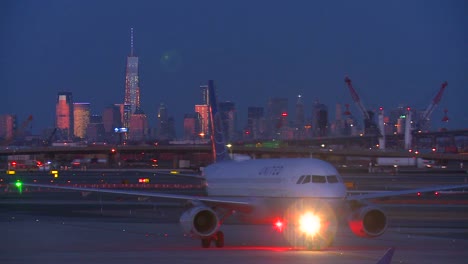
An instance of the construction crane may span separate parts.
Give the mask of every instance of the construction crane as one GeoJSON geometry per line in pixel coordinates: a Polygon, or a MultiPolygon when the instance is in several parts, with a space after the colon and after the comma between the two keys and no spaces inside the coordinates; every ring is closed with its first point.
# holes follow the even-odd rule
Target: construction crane
{"type": "Polygon", "coordinates": [[[347,76],[346,75],[344,80],[348,87],[350,91],[353,100],[357,106],[364,118],[364,127],[365,125],[364,133],[367,134],[381,135],[378,128],[373,119],[374,115],[374,113],[370,111],[366,110],[366,109],[362,103],[359,96],[353,86],[352,83],[351,79],[347,76]]]}
{"type": "Polygon", "coordinates": [[[53,130],[47,139],[43,142],[45,146],[50,146],[52,142],[52,140],[56,133],[58,129],[59,128],[54,128],[53,130]]]}
{"type": "Polygon", "coordinates": [[[425,123],[429,121],[430,119],[430,117],[436,107],[440,101],[442,97],[443,93],[446,88],[448,84],[447,81],[446,81],[441,84],[441,87],[436,95],[433,99],[432,101],[427,108],[423,113],[420,121],[425,123]]]}

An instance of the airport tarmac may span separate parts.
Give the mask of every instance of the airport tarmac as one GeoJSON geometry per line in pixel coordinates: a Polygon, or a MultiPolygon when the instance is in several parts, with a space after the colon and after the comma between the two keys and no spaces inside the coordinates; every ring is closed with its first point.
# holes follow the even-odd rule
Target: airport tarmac
{"type": "MultiPolygon", "coordinates": [[[[170,204],[162,199],[146,205],[137,199],[96,195],[82,198],[79,193],[47,192],[25,192],[21,195],[8,192],[0,197],[0,263],[183,263],[204,263],[217,261],[223,263],[375,263],[391,247],[395,247],[396,251],[392,263],[466,263],[468,255],[468,215],[466,195],[434,197],[425,197],[413,204],[407,204],[413,197],[406,197],[401,200],[384,200],[379,202],[390,218],[389,230],[379,238],[367,239],[356,237],[344,223],[339,230],[333,246],[323,251],[308,251],[301,249],[291,248],[287,240],[270,225],[251,225],[227,224],[222,227],[226,237],[226,247],[221,249],[216,248],[204,249],[200,248],[200,241],[184,236],[177,220],[183,208],[175,204],[170,204]],[[56,199],[60,196],[67,199],[56,199]]],[[[373,177],[353,176],[356,182],[372,187],[382,187],[380,183],[406,184],[401,175],[384,177],[377,180],[373,177]]],[[[455,183],[463,181],[463,175],[446,177],[441,175],[430,177],[430,182],[448,181],[455,183]]],[[[412,181],[430,183],[425,179],[415,176],[412,181]]],[[[165,182],[169,178],[157,177],[165,182]]]]}
{"type": "Polygon", "coordinates": [[[226,237],[226,247],[221,249],[216,248],[204,249],[200,248],[200,242],[184,235],[175,218],[175,212],[168,209],[153,216],[150,220],[146,218],[104,215],[85,215],[63,211],[61,215],[51,215],[43,211],[27,211],[4,208],[0,212],[0,233],[3,237],[0,242],[0,263],[178,263],[204,263],[216,261],[223,263],[374,263],[391,247],[395,247],[396,251],[392,263],[465,263],[468,258],[468,229],[454,228],[393,227],[380,237],[372,239],[357,238],[345,225],[341,227],[337,235],[333,246],[323,251],[309,251],[290,247],[287,240],[270,225],[244,225],[232,224],[221,227],[226,237]]]}

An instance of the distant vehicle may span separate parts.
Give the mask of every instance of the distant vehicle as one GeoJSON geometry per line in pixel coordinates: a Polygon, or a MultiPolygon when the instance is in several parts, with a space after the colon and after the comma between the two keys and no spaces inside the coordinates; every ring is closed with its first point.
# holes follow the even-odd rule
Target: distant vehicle
{"type": "Polygon", "coordinates": [[[279,232],[283,233],[292,246],[310,249],[323,249],[332,244],[336,233],[339,219],[343,218],[348,219],[349,228],[357,237],[375,238],[386,232],[388,220],[386,214],[378,207],[369,203],[369,199],[424,192],[468,187],[468,184],[462,185],[425,188],[387,192],[380,192],[355,195],[348,193],[343,180],[334,166],[322,160],[309,158],[260,159],[228,160],[228,153],[220,126],[220,121],[212,80],[208,89],[211,105],[211,119],[214,129],[212,140],[215,163],[205,167],[201,177],[207,182],[207,197],[138,191],[110,189],[80,188],[75,187],[37,184],[23,184],[27,186],[44,187],[80,191],[108,193],[174,199],[186,201],[191,206],[179,217],[183,230],[192,237],[200,239],[202,248],[209,248],[213,242],[217,248],[225,245],[225,235],[220,229],[226,218],[236,215],[253,223],[269,223],[279,232]]]}

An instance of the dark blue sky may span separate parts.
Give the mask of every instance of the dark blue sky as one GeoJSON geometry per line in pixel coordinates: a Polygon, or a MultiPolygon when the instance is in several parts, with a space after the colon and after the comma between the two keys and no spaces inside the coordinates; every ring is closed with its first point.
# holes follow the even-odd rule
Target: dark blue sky
{"type": "Polygon", "coordinates": [[[445,127],[451,129],[468,128],[468,2],[443,0],[381,1],[271,1],[181,1],[150,1],[32,0],[0,0],[0,81],[3,101],[0,105],[0,113],[17,113],[21,123],[30,113],[34,115],[33,131],[37,132],[54,124],[56,93],[60,91],[72,91],[75,102],[91,102],[93,113],[100,114],[105,105],[123,102],[126,57],[130,51],[129,28],[134,27],[136,52],[140,59],[140,83],[143,109],[154,123],[157,106],[163,101],[176,119],[177,130],[181,130],[183,114],[193,112],[193,105],[201,102],[199,85],[209,79],[215,79],[220,100],[230,100],[236,103],[241,120],[245,120],[247,106],[265,106],[269,97],[288,97],[292,108],[297,94],[302,94],[309,114],[314,100],[328,104],[333,120],[335,103],[351,103],[351,112],[360,117],[343,80],[345,74],[349,74],[365,106],[371,110],[383,105],[386,109],[408,105],[420,109],[426,109],[443,81],[448,80],[448,86],[440,104],[433,113],[434,127],[440,127],[444,108],[448,109],[451,120],[445,127]],[[169,61],[162,61],[163,56],[168,55],[169,61]]]}

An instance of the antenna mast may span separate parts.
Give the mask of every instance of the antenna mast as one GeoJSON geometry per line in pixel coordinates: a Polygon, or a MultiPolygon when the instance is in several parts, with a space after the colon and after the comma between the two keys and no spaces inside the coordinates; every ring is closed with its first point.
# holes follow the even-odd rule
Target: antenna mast
{"type": "Polygon", "coordinates": [[[133,28],[131,28],[131,51],[130,56],[133,56],[134,52],[133,36],[133,28]]]}

